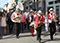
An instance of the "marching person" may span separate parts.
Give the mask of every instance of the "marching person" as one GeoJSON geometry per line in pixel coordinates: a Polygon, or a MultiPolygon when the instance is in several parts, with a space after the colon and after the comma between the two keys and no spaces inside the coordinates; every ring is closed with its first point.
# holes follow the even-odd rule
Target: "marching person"
{"type": "Polygon", "coordinates": [[[11,21],[12,9],[9,9],[9,13],[7,13],[7,22],[9,29],[9,33],[11,34],[13,30],[14,23],[11,21]]]}
{"type": "Polygon", "coordinates": [[[21,16],[23,16],[20,14],[19,10],[16,10],[12,15],[11,17],[11,19],[13,22],[16,23],[16,26],[17,28],[16,28],[16,38],[19,38],[19,34],[21,30],[21,23],[20,22],[22,22],[20,21],[21,20],[21,16]],[[15,18],[12,20],[12,18],[15,18]],[[14,22],[15,19],[16,21],[14,22]],[[17,18],[18,20],[16,20],[17,18]],[[18,18],[19,18],[19,19],[18,18]]]}
{"type": "Polygon", "coordinates": [[[35,24],[35,27],[37,27],[36,29],[37,31],[37,39],[40,43],[41,41],[41,36],[42,26],[44,22],[44,18],[42,14],[42,10],[41,12],[39,9],[38,14],[33,20],[35,24]],[[37,26],[37,25],[38,25],[39,26],[37,26]]]}
{"type": "MultiPolygon", "coordinates": [[[[38,16],[37,15],[37,11],[34,11],[34,17],[38,16]]],[[[34,30],[34,34],[36,34],[37,33],[35,29],[34,30]]]]}
{"type": "Polygon", "coordinates": [[[53,36],[56,31],[55,20],[56,19],[53,8],[50,8],[49,12],[50,12],[47,16],[49,22],[50,32],[50,36],[51,40],[53,40],[53,36]]]}
{"type": "Polygon", "coordinates": [[[22,17],[21,22],[21,28],[23,34],[25,28],[25,24],[26,18],[24,14],[24,11],[21,12],[22,16],[21,19],[22,17]]]}
{"type": "MultiPolygon", "coordinates": [[[[29,22],[31,25],[31,21],[32,23],[34,18],[33,14],[33,10],[30,10],[30,13],[28,19],[29,17],[29,22]]],[[[34,27],[32,26],[30,26],[31,34],[33,37],[34,33],[34,27]]]]}

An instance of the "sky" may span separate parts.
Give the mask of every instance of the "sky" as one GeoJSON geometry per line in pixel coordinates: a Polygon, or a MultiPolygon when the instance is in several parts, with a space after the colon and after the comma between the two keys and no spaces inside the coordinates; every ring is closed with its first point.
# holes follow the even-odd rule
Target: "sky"
{"type": "Polygon", "coordinates": [[[9,2],[7,1],[9,0],[0,0],[0,7],[4,7],[2,6],[4,5],[9,2]]]}

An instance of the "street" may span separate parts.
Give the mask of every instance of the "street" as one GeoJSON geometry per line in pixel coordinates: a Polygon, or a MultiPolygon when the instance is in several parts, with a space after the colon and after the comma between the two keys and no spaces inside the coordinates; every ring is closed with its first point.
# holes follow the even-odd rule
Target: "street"
{"type": "MultiPolygon", "coordinates": [[[[5,38],[0,39],[0,43],[40,43],[36,40],[36,36],[34,36],[34,37],[29,34],[31,33],[21,33],[19,37],[19,39],[17,39],[15,35],[8,35],[3,37],[5,38]]],[[[60,43],[60,33],[59,32],[55,33],[58,35],[54,36],[54,40],[52,42],[50,39],[49,33],[42,32],[42,43],[60,43]]]]}

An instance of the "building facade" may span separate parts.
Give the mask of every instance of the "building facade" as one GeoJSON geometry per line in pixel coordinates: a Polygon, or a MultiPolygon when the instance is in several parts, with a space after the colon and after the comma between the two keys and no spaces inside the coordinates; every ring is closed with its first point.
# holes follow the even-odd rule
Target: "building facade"
{"type": "Polygon", "coordinates": [[[42,5],[42,3],[43,5],[42,0],[22,0],[24,1],[24,5],[25,9],[31,10],[32,9],[41,10],[43,8],[42,5]]]}
{"type": "Polygon", "coordinates": [[[46,0],[46,11],[49,11],[50,8],[53,8],[54,9],[54,13],[58,15],[59,17],[59,21],[60,19],[60,2],[59,2],[56,0],[46,0]]]}

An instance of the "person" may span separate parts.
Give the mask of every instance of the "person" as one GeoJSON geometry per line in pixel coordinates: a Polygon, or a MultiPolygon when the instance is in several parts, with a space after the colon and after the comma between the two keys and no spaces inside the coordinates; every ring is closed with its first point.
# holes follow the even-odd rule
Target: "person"
{"type": "Polygon", "coordinates": [[[48,12],[46,12],[45,19],[45,28],[47,33],[48,31],[48,25],[49,27],[48,22],[48,17],[47,19],[48,12]]]}
{"type": "MultiPolygon", "coordinates": [[[[33,18],[34,18],[33,14],[33,10],[30,10],[30,13],[28,19],[29,17],[29,21],[30,25],[32,21],[33,23],[33,18]]],[[[34,27],[32,26],[30,26],[31,34],[33,36],[35,35],[33,34],[34,32],[34,27]]]]}
{"type": "Polygon", "coordinates": [[[11,20],[12,10],[13,9],[9,9],[9,13],[7,13],[7,22],[9,29],[9,33],[12,34],[13,32],[12,33],[14,24],[11,20]]]}
{"type": "Polygon", "coordinates": [[[22,33],[24,32],[25,27],[25,23],[26,19],[25,15],[23,15],[24,12],[23,11],[21,12],[22,16],[21,19],[22,17],[21,21],[21,25],[22,33]]]}
{"type": "Polygon", "coordinates": [[[44,18],[42,14],[42,11],[40,10],[39,9],[38,14],[33,20],[33,21],[35,25],[35,27],[38,23],[38,27],[36,28],[37,34],[37,39],[40,43],[41,41],[41,35],[42,27],[44,22],[44,18]]]}
{"type": "MultiPolygon", "coordinates": [[[[34,11],[34,17],[38,16],[37,15],[37,11],[34,11]]],[[[35,29],[34,30],[34,34],[36,34],[37,33],[35,29]]]]}
{"type": "Polygon", "coordinates": [[[4,13],[3,12],[1,19],[1,24],[2,30],[4,35],[6,35],[6,17],[4,13]]]}
{"type": "Polygon", "coordinates": [[[59,18],[57,14],[56,17],[56,31],[58,31],[58,30],[59,25],[58,27],[59,22],[59,18]]]}
{"type": "Polygon", "coordinates": [[[29,24],[28,17],[29,13],[28,8],[24,14],[26,18],[26,27],[29,31],[29,24]]]}
{"type": "Polygon", "coordinates": [[[50,12],[47,16],[49,24],[50,30],[50,36],[51,40],[53,40],[53,36],[56,31],[55,20],[56,19],[53,8],[50,8],[49,12],[50,12]]]}
{"type": "Polygon", "coordinates": [[[19,36],[21,29],[21,24],[22,20],[21,22],[22,17],[21,19],[22,16],[19,11],[20,10],[16,10],[11,17],[15,18],[19,16],[20,16],[20,20],[16,22],[13,23],[15,23],[17,28],[16,29],[16,38],[19,38],[19,36]]]}

